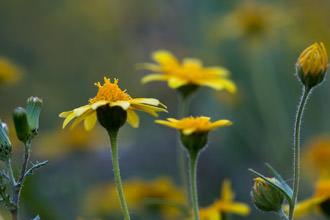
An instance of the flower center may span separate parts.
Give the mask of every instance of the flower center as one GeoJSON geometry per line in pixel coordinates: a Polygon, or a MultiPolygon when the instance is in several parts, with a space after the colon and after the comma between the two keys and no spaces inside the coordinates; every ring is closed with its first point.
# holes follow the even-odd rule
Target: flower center
{"type": "Polygon", "coordinates": [[[96,96],[88,101],[90,102],[88,103],[92,104],[99,101],[108,101],[112,102],[119,101],[127,101],[131,99],[131,98],[126,92],[126,90],[121,90],[118,86],[118,79],[114,78],[114,83],[111,83],[110,79],[105,77],[104,78],[104,83],[102,86],[100,82],[94,84],[99,88],[99,89],[96,96]]]}

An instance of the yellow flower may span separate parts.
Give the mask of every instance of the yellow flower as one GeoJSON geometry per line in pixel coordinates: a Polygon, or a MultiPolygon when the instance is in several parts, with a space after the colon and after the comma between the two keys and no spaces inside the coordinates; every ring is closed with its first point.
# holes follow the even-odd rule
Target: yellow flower
{"type": "Polygon", "coordinates": [[[231,188],[231,184],[229,180],[225,180],[223,183],[222,188],[221,199],[217,200],[211,205],[207,207],[203,208],[201,208],[199,212],[200,214],[200,219],[203,220],[220,220],[222,219],[221,215],[227,213],[232,213],[245,216],[249,214],[250,210],[249,206],[244,203],[234,202],[233,203],[234,197],[234,193],[231,188]]]}
{"type": "Polygon", "coordinates": [[[161,120],[156,120],[155,122],[181,131],[184,135],[190,135],[193,133],[206,133],[218,127],[228,126],[232,125],[232,122],[228,120],[219,120],[215,122],[211,122],[209,117],[202,116],[198,117],[189,116],[180,120],[179,120],[172,118],[168,118],[167,120],[169,121],[161,120]]]}
{"type": "Polygon", "coordinates": [[[159,111],[166,112],[166,106],[161,103],[156,99],[152,98],[131,98],[126,92],[126,90],[121,90],[118,86],[118,79],[115,79],[113,84],[108,78],[104,77],[104,83],[102,86],[99,82],[94,84],[99,88],[97,95],[93,98],[89,100],[89,104],[82,106],[71,111],[66,112],[62,112],[59,117],[65,118],[63,125],[63,129],[67,126],[69,122],[76,118],[76,119],[70,128],[73,128],[79,123],[84,120],[84,126],[86,130],[91,130],[94,126],[96,122],[97,118],[97,109],[104,106],[113,107],[117,106],[127,113],[127,122],[133,127],[138,127],[139,123],[139,118],[135,111],[136,110],[144,111],[155,116],[158,116],[157,112],[159,111]],[[164,108],[155,107],[160,105],[164,108]]]}
{"type": "Polygon", "coordinates": [[[19,67],[8,59],[4,57],[0,57],[0,85],[7,84],[11,84],[19,80],[21,75],[22,71],[19,67]]]}
{"type": "MultiPolygon", "coordinates": [[[[185,200],[183,190],[174,185],[170,179],[166,177],[160,177],[154,180],[150,180],[136,179],[128,180],[123,183],[125,190],[125,197],[129,208],[136,211],[141,209],[148,204],[146,203],[149,199],[158,199],[170,202],[174,202],[180,204],[184,204],[185,200]]],[[[116,187],[114,183],[105,184],[94,187],[86,196],[84,208],[88,215],[94,216],[99,215],[120,212],[121,209],[117,195],[116,187]]],[[[172,220],[181,215],[180,211],[173,207],[164,205],[164,206],[159,205],[159,210],[166,219],[172,220]]]]}
{"type": "Polygon", "coordinates": [[[281,28],[286,26],[291,23],[291,18],[286,15],[282,10],[270,4],[258,3],[254,1],[244,1],[243,3],[239,3],[235,9],[227,14],[218,18],[214,22],[211,27],[212,38],[238,38],[242,37],[251,40],[258,40],[256,41],[264,40],[275,35],[279,30],[281,28]]]}
{"type": "Polygon", "coordinates": [[[328,59],[327,53],[324,45],[323,42],[319,42],[321,43],[315,43],[304,50],[299,57],[297,63],[297,72],[300,79],[302,83],[306,86],[312,87],[318,84],[323,81],[326,71],[327,71],[328,59]]]}
{"type": "Polygon", "coordinates": [[[163,50],[160,50],[153,52],[152,57],[158,64],[146,63],[142,64],[138,64],[138,68],[154,71],[155,73],[145,76],[142,80],[143,84],[152,81],[168,81],[168,85],[170,88],[177,89],[183,86],[189,85],[202,86],[207,86],[217,90],[225,89],[232,93],[236,92],[236,86],[232,81],[228,79],[229,74],[228,70],[222,67],[214,66],[216,67],[203,67],[202,63],[200,60],[192,58],[187,58],[183,59],[182,65],[169,51],[163,50]]]}
{"type": "Polygon", "coordinates": [[[304,163],[302,163],[302,165],[306,165],[306,169],[308,169],[313,168],[314,170],[309,170],[311,171],[307,173],[311,173],[313,174],[315,173],[315,168],[318,172],[320,180],[321,179],[330,179],[330,137],[328,136],[322,136],[314,138],[312,140],[308,142],[304,152],[304,163]]]}
{"type": "MultiPolygon", "coordinates": [[[[330,179],[326,180],[321,180],[317,183],[316,187],[316,191],[313,197],[298,203],[297,204],[294,212],[294,216],[296,217],[300,217],[314,211],[330,217],[330,179]]],[[[288,208],[289,207],[285,207],[286,212],[288,208]]]]}

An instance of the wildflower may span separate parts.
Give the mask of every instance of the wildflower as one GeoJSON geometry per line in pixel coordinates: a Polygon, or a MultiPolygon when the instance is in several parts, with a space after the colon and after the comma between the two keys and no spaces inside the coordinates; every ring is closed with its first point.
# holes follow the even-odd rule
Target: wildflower
{"type": "Polygon", "coordinates": [[[217,200],[211,205],[207,207],[203,208],[201,208],[199,212],[200,216],[200,220],[220,220],[222,219],[222,215],[224,215],[228,213],[232,213],[244,216],[247,216],[250,212],[250,208],[247,204],[243,203],[235,202],[233,201],[235,196],[234,193],[231,188],[231,184],[229,180],[225,180],[223,183],[222,187],[221,198],[217,200]]]}
{"type": "Polygon", "coordinates": [[[154,71],[155,73],[145,76],[142,80],[143,84],[152,81],[167,81],[170,88],[175,89],[182,89],[191,88],[195,89],[199,86],[207,86],[217,90],[225,89],[232,93],[236,92],[236,86],[232,81],[228,79],[229,74],[228,70],[222,67],[214,66],[216,67],[203,67],[202,63],[200,60],[192,58],[187,58],[183,59],[182,65],[169,51],[163,50],[158,50],[153,53],[152,57],[158,64],[147,63],[139,64],[138,66],[139,68],[154,71]]]}
{"type": "MultiPolygon", "coordinates": [[[[265,211],[273,211],[278,212],[281,208],[284,199],[284,195],[278,189],[273,186],[269,184],[263,179],[259,177],[258,177],[254,179],[254,184],[253,188],[251,192],[251,196],[254,203],[260,210],[265,211]]],[[[278,181],[274,178],[267,178],[271,181],[274,182],[278,181]]]]}
{"type": "Polygon", "coordinates": [[[202,116],[198,117],[194,117],[190,116],[179,120],[172,118],[168,118],[167,121],[163,120],[156,120],[155,122],[181,131],[181,140],[184,146],[189,150],[198,150],[205,146],[207,140],[207,136],[208,132],[218,127],[228,126],[232,124],[229,120],[219,120],[215,122],[211,122],[209,117],[202,116]]]}
{"type": "MultiPolygon", "coordinates": [[[[152,201],[153,199],[157,200],[161,200],[165,202],[171,202],[183,204],[184,200],[184,194],[181,189],[174,185],[171,179],[167,177],[159,177],[153,180],[133,179],[124,181],[123,186],[124,184],[126,195],[126,200],[129,207],[136,212],[141,211],[145,208],[147,208],[148,200],[152,201]]],[[[102,184],[94,187],[87,193],[84,206],[88,215],[95,216],[103,215],[107,213],[116,213],[120,212],[119,202],[115,195],[117,194],[115,184],[111,182],[111,183],[102,184]]],[[[165,219],[171,220],[181,216],[180,211],[173,207],[165,205],[160,205],[156,207],[154,206],[148,208],[158,208],[165,219]]]]}
{"type": "MultiPolygon", "coordinates": [[[[115,79],[113,84],[109,79],[105,77],[104,79],[105,83],[101,86],[100,82],[94,84],[99,88],[97,95],[93,98],[89,100],[89,104],[82,106],[71,111],[66,112],[62,112],[59,116],[65,119],[63,123],[63,129],[67,126],[69,122],[76,118],[75,122],[72,124],[71,128],[73,128],[79,123],[84,120],[84,126],[86,130],[91,130],[94,126],[98,118],[100,122],[103,126],[102,113],[111,112],[111,114],[122,114],[118,117],[115,115],[111,116],[111,118],[116,121],[110,121],[110,123],[114,123],[116,127],[119,122],[119,127],[123,125],[126,121],[133,127],[138,127],[139,123],[139,118],[135,111],[136,110],[144,111],[155,116],[159,116],[156,112],[160,111],[167,112],[165,109],[166,107],[156,99],[150,98],[131,98],[126,92],[126,90],[121,90],[118,86],[118,79],[115,79]],[[161,105],[163,108],[155,107],[161,105]],[[122,119],[122,121],[117,122],[118,119],[122,119]],[[119,107],[119,111],[117,108],[114,107],[119,107]]],[[[108,119],[104,120],[107,122],[108,119]]]]}
{"type": "MultiPolygon", "coordinates": [[[[316,212],[329,218],[330,216],[330,179],[326,179],[328,180],[321,180],[317,182],[316,187],[316,191],[314,195],[314,196],[301,202],[298,202],[295,209],[294,214],[295,217],[301,217],[311,212],[316,212]]],[[[288,210],[288,206],[283,209],[288,210]]]]}
{"type": "Polygon", "coordinates": [[[326,50],[324,46],[323,42],[319,43],[315,43],[304,50],[299,57],[297,63],[297,74],[302,83],[306,86],[310,88],[314,86],[315,86],[323,81],[325,74],[327,70],[327,65],[328,59],[326,50]]]}
{"type": "Polygon", "coordinates": [[[241,3],[233,10],[227,14],[216,19],[212,26],[212,37],[221,38],[225,38],[229,39],[234,38],[243,38],[257,42],[272,37],[277,34],[280,29],[286,26],[291,23],[291,18],[289,17],[278,8],[270,4],[264,4],[258,3],[251,1],[246,1],[241,3]]]}
{"type": "Polygon", "coordinates": [[[303,166],[305,164],[308,169],[312,168],[311,172],[307,172],[310,173],[315,173],[315,168],[319,176],[320,179],[330,179],[330,137],[328,136],[321,136],[319,137],[313,138],[307,145],[304,152],[304,161],[303,166]]]}
{"type": "Polygon", "coordinates": [[[0,86],[2,85],[16,83],[14,82],[18,81],[22,72],[22,70],[15,64],[8,59],[4,57],[0,57],[0,86]]]}

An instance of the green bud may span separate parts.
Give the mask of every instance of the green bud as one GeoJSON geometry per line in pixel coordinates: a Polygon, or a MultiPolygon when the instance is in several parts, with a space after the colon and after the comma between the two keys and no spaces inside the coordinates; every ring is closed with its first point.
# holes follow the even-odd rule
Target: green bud
{"type": "MultiPolygon", "coordinates": [[[[284,197],[283,193],[260,177],[254,179],[254,184],[253,188],[251,192],[251,196],[254,203],[260,210],[265,211],[273,211],[277,212],[281,209],[284,198],[284,197]]],[[[274,182],[278,181],[274,178],[267,178],[271,181],[274,182]]]]}
{"type": "Polygon", "coordinates": [[[103,127],[109,132],[117,132],[121,126],[122,127],[124,125],[127,119],[127,113],[125,110],[118,106],[110,107],[109,105],[105,105],[98,108],[97,109],[97,116],[98,120],[103,127]]]}
{"type": "Polygon", "coordinates": [[[41,108],[43,103],[42,99],[41,99],[37,97],[29,97],[27,101],[27,105],[26,110],[28,122],[31,131],[31,135],[34,136],[38,134],[39,124],[39,118],[41,110],[41,108]]]}
{"type": "Polygon", "coordinates": [[[183,135],[185,134],[181,133],[181,141],[184,146],[189,152],[196,153],[200,151],[207,143],[208,133],[206,132],[198,132],[187,135],[183,135]]]}
{"type": "Polygon", "coordinates": [[[28,123],[27,114],[25,109],[21,107],[17,107],[19,108],[14,109],[13,114],[13,118],[15,126],[17,136],[19,140],[25,143],[30,139],[30,128],[28,123]]]}
{"type": "Polygon", "coordinates": [[[11,156],[12,150],[12,146],[10,140],[8,136],[8,128],[6,124],[0,121],[0,160],[4,161],[8,161],[8,160],[11,156]]]}

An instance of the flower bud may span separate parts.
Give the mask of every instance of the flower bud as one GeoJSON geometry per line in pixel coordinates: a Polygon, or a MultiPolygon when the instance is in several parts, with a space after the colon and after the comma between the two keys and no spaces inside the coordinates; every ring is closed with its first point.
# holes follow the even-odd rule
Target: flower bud
{"type": "Polygon", "coordinates": [[[10,141],[8,137],[8,128],[6,124],[0,121],[0,160],[4,161],[8,160],[11,156],[12,150],[12,146],[10,141]]]}
{"type": "Polygon", "coordinates": [[[311,88],[322,82],[324,78],[325,74],[327,70],[327,65],[328,59],[326,50],[324,45],[321,41],[321,43],[315,43],[304,50],[299,57],[297,63],[297,74],[301,82],[307,87],[311,88]]]}
{"type": "Polygon", "coordinates": [[[34,136],[38,134],[39,124],[39,118],[43,102],[40,98],[36,97],[29,97],[27,101],[27,105],[26,110],[29,127],[30,127],[31,135],[34,136]]]}
{"type": "Polygon", "coordinates": [[[208,132],[195,132],[189,135],[184,135],[181,131],[181,141],[184,146],[188,151],[193,153],[197,153],[207,144],[208,132]]]}
{"type": "Polygon", "coordinates": [[[15,126],[16,132],[18,139],[24,143],[26,143],[30,138],[30,128],[28,123],[27,114],[25,109],[21,107],[17,107],[19,108],[14,109],[13,114],[13,118],[15,126]]]}
{"type": "Polygon", "coordinates": [[[98,120],[103,127],[109,132],[117,132],[121,126],[122,127],[124,125],[127,119],[127,112],[120,107],[118,106],[110,107],[109,105],[105,105],[98,108],[97,109],[97,116],[98,120]]]}
{"type": "MultiPolygon", "coordinates": [[[[284,199],[284,195],[281,191],[265,181],[265,180],[259,177],[254,179],[254,184],[253,188],[251,192],[251,196],[254,203],[260,210],[265,211],[274,211],[276,212],[280,210],[284,199]]],[[[274,178],[267,178],[271,181],[275,183],[277,180],[274,178]]]]}

